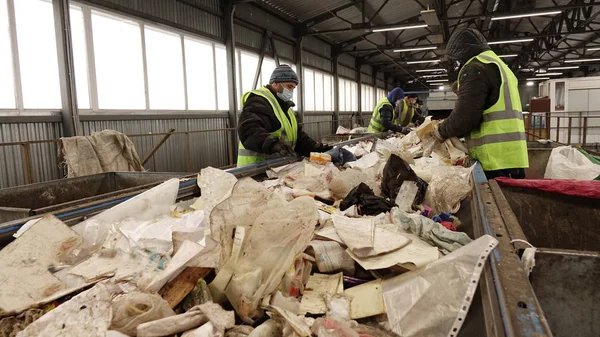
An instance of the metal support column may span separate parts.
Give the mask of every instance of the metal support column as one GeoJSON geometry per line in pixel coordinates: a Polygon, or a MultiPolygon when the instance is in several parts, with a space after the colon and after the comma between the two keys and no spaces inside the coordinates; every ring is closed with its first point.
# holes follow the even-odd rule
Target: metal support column
{"type": "MultiPolygon", "coordinates": [[[[222,0],[221,3],[223,15],[223,30],[225,39],[227,66],[227,71],[229,98],[229,105],[228,122],[229,128],[236,129],[237,127],[238,116],[237,111],[238,95],[236,89],[236,64],[235,59],[236,55],[234,31],[234,20],[235,6],[232,0],[222,0]]],[[[233,158],[237,158],[237,152],[238,136],[236,130],[231,130],[228,137],[231,145],[230,151],[233,158]]]]}
{"type": "MultiPolygon", "coordinates": [[[[268,42],[268,38],[266,33],[265,33],[261,41],[261,45],[260,49],[259,58],[255,74],[253,85],[253,89],[257,89],[259,78],[261,71],[264,58],[266,51],[266,47],[268,42]]],[[[264,83],[264,78],[263,81],[264,83]]]]}
{"type": "Polygon", "coordinates": [[[304,106],[303,102],[305,85],[303,78],[302,50],[303,42],[303,38],[302,34],[297,34],[297,39],[295,47],[295,52],[296,72],[298,77],[299,83],[296,89],[297,93],[297,102],[293,102],[296,104],[298,118],[298,122],[302,123],[304,119],[304,106]]]}
{"type": "MultiPolygon", "coordinates": [[[[332,70],[333,82],[332,86],[333,94],[333,118],[334,120],[332,134],[336,134],[335,133],[340,123],[339,104],[339,56],[336,51],[334,46],[332,53],[332,57],[331,55],[332,63],[332,70]]],[[[350,122],[349,128],[352,128],[352,123],[350,122]]]]}
{"type": "Polygon", "coordinates": [[[271,31],[267,31],[267,36],[270,42],[273,59],[275,60],[276,67],[277,66],[281,65],[280,64],[279,56],[278,56],[276,47],[272,32],[271,31]]]}
{"type": "Polygon", "coordinates": [[[363,120],[361,112],[362,101],[362,97],[361,95],[362,91],[361,80],[361,69],[362,63],[360,59],[361,58],[357,58],[355,63],[356,73],[356,79],[358,92],[353,93],[357,95],[357,112],[356,110],[358,120],[360,125],[363,126],[363,120]]]}
{"type": "Polygon", "coordinates": [[[56,37],[59,72],[59,77],[61,92],[61,99],[62,107],[61,112],[62,118],[63,136],[67,137],[79,135],[83,135],[77,107],[77,102],[73,61],[69,8],[69,0],[52,0],[54,15],[54,21],[56,37]]]}

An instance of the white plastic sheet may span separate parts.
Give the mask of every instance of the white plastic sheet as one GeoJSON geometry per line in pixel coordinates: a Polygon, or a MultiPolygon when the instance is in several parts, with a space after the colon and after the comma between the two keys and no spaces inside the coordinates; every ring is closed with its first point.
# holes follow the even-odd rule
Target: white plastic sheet
{"type": "Polygon", "coordinates": [[[576,149],[569,146],[562,146],[553,149],[549,158],[546,168],[544,178],[551,179],[562,179],[585,180],[593,180],[599,176],[600,176],[600,166],[592,162],[576,149]]]}
{"type": "Polygon", "coordinates": [[[487,234],[471,243],[434,262],[423,268],[403,274],[383,282],[383,296],[391,329],[399,335],[405,337],[415,337],[420,336],[437,337],[456,336],[462,326],[473,298],[483,267],[488,256],[497,244],[497,240],[487,234]]]}
{"type": "Polygon", "coordinates": [[[447,212],[454,213],[458,212],[462,200],[469,196],[472,190],[470,183],[470,175],[473,167],[467,168],[456,166],[439,166],[431,169],[432,177],[426,192],[425,203],[434,209],[435,213],[447,212]]]}

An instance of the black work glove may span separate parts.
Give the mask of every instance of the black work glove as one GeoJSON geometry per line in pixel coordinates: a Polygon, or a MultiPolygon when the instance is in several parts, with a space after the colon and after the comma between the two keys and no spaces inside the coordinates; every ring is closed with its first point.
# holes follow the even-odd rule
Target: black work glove
{"type": "Polygon", "coordinates": [[[294,150],[288,145],[283,142],[279,141],[279,142],[275,143],[272,149],[273,154],[277,154],[283,157],[293,156],[297,156],[294,150]]]}
{"type": "Polygon", "coordinates": [[[410,133],[411,131],[412,130],[408,127],[403,127],[401,131],[402,134],[406,135],[410,133]]]}

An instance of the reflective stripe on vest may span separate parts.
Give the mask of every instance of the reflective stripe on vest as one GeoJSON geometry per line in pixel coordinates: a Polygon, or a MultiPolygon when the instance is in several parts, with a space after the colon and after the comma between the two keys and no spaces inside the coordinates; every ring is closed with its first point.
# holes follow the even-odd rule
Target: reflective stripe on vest
{"type": "MultiPolygon", "coordinates": [[[[488,171],[513,168],[528,168],[528,160],[526,140],[518,88],[518,81],[512,72],[498,56],[492,51],[486,51],[470,59],[465,65],[476,59],[485,64],[495,64],[499,69],[502,80],[498,101],[489,108],[483,111],[482,122],[478,129],[472,130],[470,134],[466,139],[466,143],[469,148],[472,157],[480,162],[484,170],[488,171]]],[[[460,86],[460,73],[458,85],[460,86]]]]}
{"type": "MultiPolygon", "coordinates": [[[[287,110],[287,117],[275,97],[269,89],[265,87],[262,87],[246,93],[242,97],[242,106],[245,105],[246,101],[250,94],[254,94],[265,98],[270,104],[276,117],[280,123],[281,127],[270,134],[277,137],[295,150],[298,132],[298,126],[295,115],[291,108],[287,110]]],[[[239,167],[256,163],[263,161],[271,155],[260,153],[246,149],[240,141],[238,148],[238,153],[237,166],[239,167]]]]}
{"type": "MultiPolygon", "coordinates": [[[[381,119],[380,110],[383,106],[388,105],[392,106],[392,111],[394,108],[393,104],[385,97],[380,99],[373,112],[368,129],[369,132],[374,133],[384,132],[385,128],[382,124],[381,119]]],[[[391,122],[396,125],[398,124],[398,119],[394,118],[391,122]]],[[[395,118],[396,117],[395,111],[393,112],[395,118]]]]}
{"type": "Polygon", "coordinates": [[[405,100],[402,100],[403,105],[400,120],[401,121],[401,125],[405,127],[410,125],[411,122],[414,116],[414,109],[413,107],[409,107],[405,100]]]}

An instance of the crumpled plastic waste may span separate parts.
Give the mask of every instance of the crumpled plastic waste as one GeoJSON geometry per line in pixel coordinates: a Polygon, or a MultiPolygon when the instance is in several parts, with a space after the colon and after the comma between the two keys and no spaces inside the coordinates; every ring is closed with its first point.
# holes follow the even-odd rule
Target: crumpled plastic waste
{"type": "Polygon", "coordinates": [[[376,215],[388,212],[395,206],[394,203],[387,200],[381,197],[376,196],[371,188],[364,183],[360,183],[359,185],[352,189],[344,199],[340,205],[340,210],[343,211],[356,204],[359,215],[376,215]]]}
{"type": "Polygon", "coordinates": [[[457,213],[460,208],[460,202],[471,194],[472,188],[470,182],[471,172],[474,166],[469,168],[454,166],[440,166],[432,168],[432,178],[429,184],[425,198],[425,203],[432,207],[434,211],[440,213],[442,212],[457,213]]]}
{"type": "Polygon", "coordinates": [[[160,295],[136,292],[132,292],[117,298],[112,302],[113,314],[112,322],[110,328],[121,332],[127,335],[136,335],[137,325],[175,315],[175,313],[170,307],[168,303],[160,295]]]}
{"type": "Polygon", "coordinates": [[[561,179],[584,180],[596,180],[600,175],[600,166],[597,161],[591,159],[589,155],[587,156],[578,150],[570,146],[561,146],[553,149],[550,155],[545,171],[544,178],[549,179],[561,179]]]}
{"type": "Polygon", "coordinates": [[[351,152],[343,148],[337,146],[332,149],[326,152],[326,153],[330,155],[332,163],[336,165],[337,166],[342,166],[346,163],[355,161],[357,160],[354,154],[351,152]]]}
{"type": "Polygon", "coordinates": [[[418,214],[411,214],[400,211],[397,207],[391,211],[394,224],[402,225],[405,230],[410,230],[411,232],[427,242],[445,250],[452,252],[471,242],[472,240],[466,233],[450,231],[440,224],[430,219],[418,214]]]}
{"type": "Polygon", "coordinates": [[[476,240],[430,264],[425,267],[395,277],[384,281],[382,286],[385,305],[390,327],[397,334],[404,337],[411,337],[424,336],[437,337],[456,336],[461,328],[466,316],[477,288],[477,284],[488,256],[499,242],[489,235],[484,235],[476,240]]]}
{"type": "Polygon", "coordinates": [[[226,332],[225,337],[246,337],[250,335],[253,331],[255,329],[251,326],[247,325],[236,325],[236,326],[226,332]]]}
{"type": "Polygon", "coordinates": [[[392,200],[395,200],[404,181],[413,181],[417,183],[418,190],[413,205],[420,204],[425,197],[425,194],[428,188],[428,184],[416,175],[408,163],[393,153],[389,159],[384,168],[381,185],[382,195],[392,200]]]}
{"type": "Polygon", "coordinates": [[[361,183],[368,179],[366,173],[362,172],[358,170],[346,169],[348,170],[341,171],[328,185],[330,191],[334,199],[339,200],[344,199],[350,192],[353,189],[361,183]]]}
{"type": "Polygon", "coordinates": [[[247,337],[276,337],[282,335],[282,329],[281,325],[277,321],[273,319],[269,319],[254,329],[247,337]]]}

